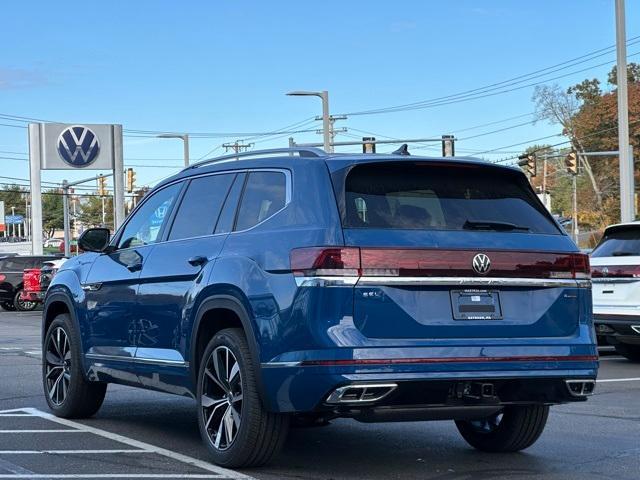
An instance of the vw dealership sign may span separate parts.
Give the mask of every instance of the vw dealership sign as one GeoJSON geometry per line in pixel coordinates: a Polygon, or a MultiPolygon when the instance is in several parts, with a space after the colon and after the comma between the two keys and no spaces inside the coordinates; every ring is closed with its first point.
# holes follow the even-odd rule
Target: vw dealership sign
{"type": "MultiPolygon", "coordinates": [[[[112,170],[114,183],[114,228],[118,228],[124,220],[124,171],[122,147],[122,126],[117,124],[72,124],[50,123],[30,123],[29,128],[30,185],[31,197],[32,253],[37,256],[43,252],[42,236],[41,170],[112,170]]],[[[65,239],[68,235],[68,223],[65,219],[65,239]]]]}
{"type": "Polygon", "coordinates": [[[75,124],[43,123],[34,125],[38,127],[38,134],[40,138],[40,161],[41,169],[86,169],[109,170],[113,169],[116,153],[114,149],[115,136],[120,135],[119,141],[121,146],[121,128],[119,125],[99,124],[75,124]]]}
{"type": "Polygon", "coordinates": [[[81,168],[91,165],[98,156],[100,149],[99,139],[91,129],[85,126],[74,125],[67,128],[61,133],[58,139],[57,147],[58,153],[61,159],[71,166],[81,168]]]}

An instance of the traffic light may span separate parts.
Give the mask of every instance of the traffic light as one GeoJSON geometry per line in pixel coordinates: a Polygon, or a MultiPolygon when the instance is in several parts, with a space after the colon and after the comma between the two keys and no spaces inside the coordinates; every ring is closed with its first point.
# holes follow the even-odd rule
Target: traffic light
{"type": "Polygon", "coordinates": [[[527,156],[527,164],[526,162],[527,171],[530,177],[535,177],[537,174],[537,160],[535,155],[534,154],[530,154],[528,155],[527,156]]]}
{"type": "Polygon", "coordinates": [[[99,196],[105,196],[106,194],[106,177],[105,177],[101,175],[97,179],[97,192],[99,196]]]}
{"type": "Polygon", "coordinates": [[[376,153],[376,144],[375,142],[376,138],[374,137],[362,137],[363,144],[362,145],[362,153],[366,153],[364,154],[371,153],[376,153]]]}
{"type": "Polygon", "coordinates": [[[128,168],[126,174],[126,187],[127,193],[132,193],[134,189],[135,182],[136,176],[135,172],[132,168],[128,168]]]}
{"type": "Polygon", "coordinates": [[[518,165],[524,168],[527,174],[531,177],[535,177],[537,174],[537,160],[535,154],[523,154],[518,157],[519,160],[518,165]]]}
{"type": "Polygon", "coordinates": [[[573,175],[577,175],[578,171],[577,170],[577,156],[576,152],[573,152],[573,151],[569,153],[565,159],[565,163],[567,170],[567,172],[573,175]]]}

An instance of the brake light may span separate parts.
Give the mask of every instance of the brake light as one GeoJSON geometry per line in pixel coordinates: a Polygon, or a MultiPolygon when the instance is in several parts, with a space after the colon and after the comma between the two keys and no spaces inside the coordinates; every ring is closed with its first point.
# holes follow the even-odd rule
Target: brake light
{"type": "Polygon", "coordinates": [[[4,274],[0,274],[0,282],[1,282],[5,281],[6,277],[4,274]]]}
{"type": "Polygon", "coordinates": [[[25,269],[23,273],[23,280],[24,290],[27,292],[36,292],[40,291],[40,269],[25,269]]]}
{"type": "Polygon", "coordinates": [[[291,269],[295,276],[310,276],[314,275],[325,276],[359,276],[360,272],[360,249],[349,247],[311,247],[292,250],[290,254],[291,269]]]}
{"type": "Polygon", "coordinates": [[[594,266],[591,270],[591,274],[593,278],[640,278],[640,265],[616,265],[614,266],[594,266]]]}
{"type": "Polygon", "coordinates": [[[312,247],[292,250],[290,257],[292,273],[297,276],[359,276],[422,277],[456,277],[481,275],[490,277],[525,278],[590,279],[589,257],[583,254],[565,254],[543,252],[485,251],[491,262],[490,270],[483,274],[476,273],[472,267],[474,255],[481,253],[476,250],[403,249],[344,247],[312,247]]]}

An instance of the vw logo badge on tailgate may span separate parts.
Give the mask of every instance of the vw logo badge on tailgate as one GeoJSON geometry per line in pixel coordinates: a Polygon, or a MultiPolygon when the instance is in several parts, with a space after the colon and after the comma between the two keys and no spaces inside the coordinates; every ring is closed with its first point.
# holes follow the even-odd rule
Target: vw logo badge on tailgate
{"type": "Polygon", "coordinates": [[[94,132],[87,127],[74,125],[67,128],[61,133],[58,139],[57,149],[60,157],[65,163],[75,167],[86,167],[96,160],[100,148],[98,139],[94,132]]]}
{"type": "Polygon", "coordinates": [[[486,254],[480,253],[474,256],[472,262],[472,266],[475,272],[479,274],[486,274],[490,270],[491,266],[491,262],[489,258],[486,254]]]}

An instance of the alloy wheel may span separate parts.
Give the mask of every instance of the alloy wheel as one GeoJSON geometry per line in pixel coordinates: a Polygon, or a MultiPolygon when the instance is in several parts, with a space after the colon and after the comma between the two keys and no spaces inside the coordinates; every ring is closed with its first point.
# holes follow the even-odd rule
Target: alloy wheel
{"type": "Polygon", "coordinates": [[[66,398],[69,389],[71,377],[71,351],[69,339],[66,333],[62,327],[58,327],[50,334],[47,344],[45,353],[46,373],[46,382],[48,394],[52,403],[59,406],[63,404],[66,398]]]}
{"type": "Polygon", "coordinates": [[[233,352],[226,345],[215,348],[205,363],[201,399],[202,416],[205,429],[213,446],[219,450],[227,450],[233,443],[240,428],[243,396],[242,389],[242,377],[239,364],[233,352]]]}

